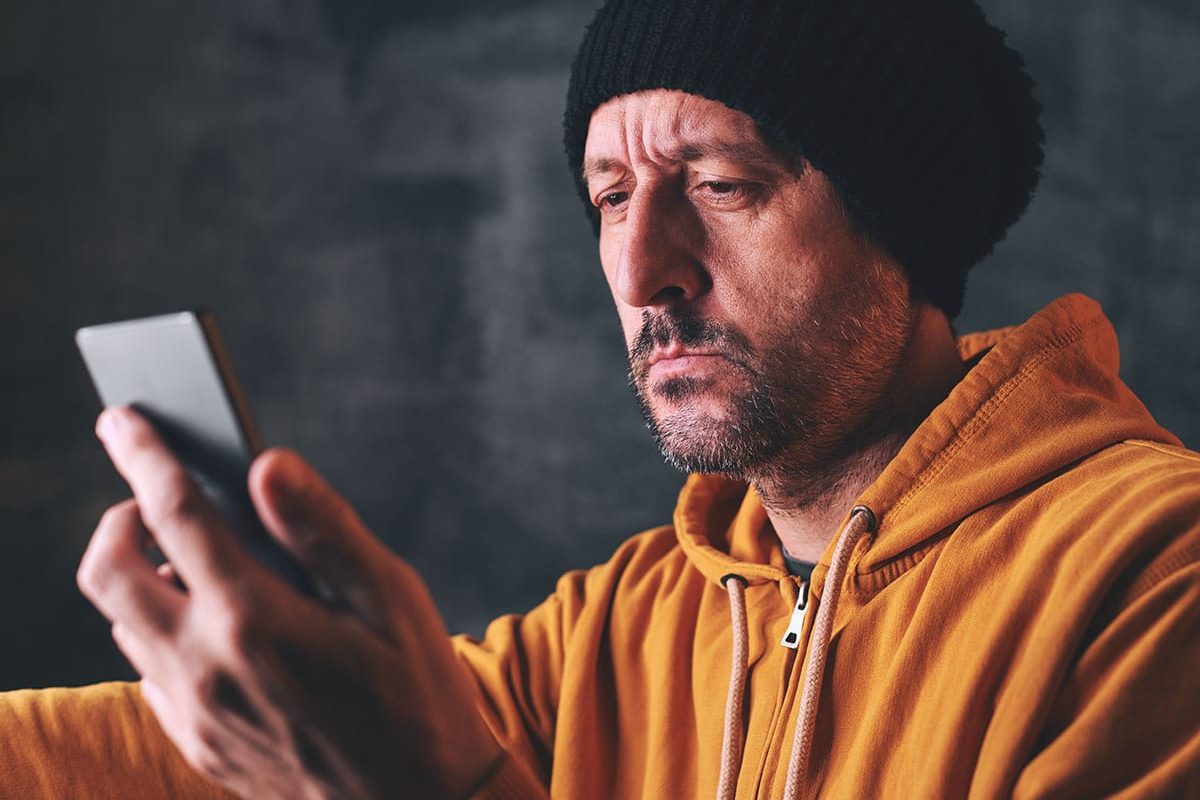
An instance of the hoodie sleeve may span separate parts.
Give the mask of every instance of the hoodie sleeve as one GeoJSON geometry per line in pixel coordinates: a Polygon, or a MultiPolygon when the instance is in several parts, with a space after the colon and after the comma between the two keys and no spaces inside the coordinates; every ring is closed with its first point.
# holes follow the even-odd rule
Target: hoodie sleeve
{"type": "Polygon", "coordinates": [[[517,792],[504,791],[488,792],[478,797],[545,797],[550,780],[554,733],[566,646],[572,627],[583,609],[587,574],[576,570],[559,579],[555,593],[528,614],[502,616],[489,625],[482,642],[463,636],[454,637],[453,643],[461,659],[473,676],[481,692],[480,712],[507,753],[507,761],[513,763],[500,769],[498,775],[517,769],[536,779],[538,794],[530,783],[517,792]]]}
{"type": "Polygon", "coordinates": [[[102,798],[119,796],[130,800],[171,797],[192,800],[233,800],[233,796],[193,771],[164,734],[142,700],[136,683],[106,683],[81,688],[10,691],[0,695],[0,797],[27,800],[57,800],[61,798],[102,798]]]}
{"type": "MultiPolygon", "coordinates": [[[[519,772],[524,782],[503,787],[493,780],[477,798],[518,799],[546,797],[550,785],[560,708],[566,702],[565,714],[573,713],[573,703],[563,699],[564,676],[585,669],[591,679],[601,667],[599,652],[620,595],[628,602],[631,591],[663,564],[667,554],[677,551],[677,539],[672,526],[663,526],[631,537],[618,547],[611,558],[601,566],[566,573],[558,581],[555,592],[528,614],[502,616],[490,624],[481,642],[464,636],[455,637],[452,643],[480,689],[479,711],[508,755],[498,775],[509,780],[519,772]]],[[[652,579],[641,588],[657,585],[652,579]]]]}
{"type": "Polygon", "coordinates": [[[1200,797],[1200,536],[1195,530],[1146,569],[1140,578],[1101,619],[1111,620],[1102,625],[1075,662],[1055,706],[1036,753],[1019,777],[1013,796],[1021,799],[1107,797],[1200,797]]]}

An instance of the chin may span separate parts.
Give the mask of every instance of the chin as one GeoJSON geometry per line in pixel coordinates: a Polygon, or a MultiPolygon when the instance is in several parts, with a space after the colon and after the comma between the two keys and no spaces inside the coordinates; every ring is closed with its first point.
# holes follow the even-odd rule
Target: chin
{"type": "Polygon", "coordinates": [[[668,390],[661,392],[657,392],[650,404],[650,411],[657,425],[672,427],[678,429],[685,426],[693,426],[699,430],[713,430],[728,427],[732,412],[728,396],[722,398],[715,392],[676,394],[668,390]]]}
{"type": "Polygon", "coordinates": [[[647,390],[634,389],[647,426],[667,462],[681,471],[720,474],[743,479],[758,472],[784,449],[789,438],[770,399],[760,391],[741,391],[720,381],[690,376],[680,376],[656,383],[647,390]]]}
{"type": "Polygon", "coordinates": [[[740,478],[750,473],[778,448],[779,443],[755,435],[754,431],[732,423],[727,412],[717,415],[712,415],[695,407],[659,416],[649,422],[649,427],[666,461],[681,471],[721,474],[740,478]]]}

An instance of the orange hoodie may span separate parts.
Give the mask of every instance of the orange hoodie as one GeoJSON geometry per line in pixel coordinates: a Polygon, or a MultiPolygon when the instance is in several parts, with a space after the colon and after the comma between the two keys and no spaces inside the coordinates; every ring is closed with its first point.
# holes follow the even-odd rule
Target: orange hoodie
{"type": "MultiPolygon", "coordinates": [[[[604,566],[563,576],[554,594],[529,614],[494,621],[482,642],[454,640],[485,697],[481,711],[511,755],[479,797],[611,798],[708,798],[717,796],[724,759],[727,797],[801,797],[1200,797],[1200,457],[1179,447],[1118,379],[1116,337],[1093,301],[1069,295],[1019,327],[962,339],[964,359],[987,352],[859,499],[860,506],[815,569],[802,613],[794,610],[804,594],[799,580],[787,573],[779,545],[755,493],[734,482],[693,475],[681,494],[674,524],[633,537],[604,566]],[[792,625],[797,648],[782,645],[792,625]]],[[[185,782],[181,760],[161,754],[161,738],[126,685],[67,692],[0,694],[0,798],[15,785],[36,796],[47,780],[63,778],[108,757],[93,787],[145,779],[185,782]],[[155,766],[150,771],[129,756],[129,737],[147,737],[155,766]],[[46,734],[48,719],[55,730],[91,731],[70,742],[46,734]],[[104,747],[106,737],[124,737],[125,745],[104,747]]],[[[185,796],[210,797],[199,783],[185,796]]]]}

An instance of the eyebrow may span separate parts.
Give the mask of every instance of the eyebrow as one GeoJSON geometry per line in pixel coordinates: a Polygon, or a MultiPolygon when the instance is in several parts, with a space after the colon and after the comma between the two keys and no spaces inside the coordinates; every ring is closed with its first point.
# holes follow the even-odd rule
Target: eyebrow
{"type": "MultiPolygon", "coordinates": [[[[751,141],[738,141],[734,142],[716,140],[708,142],[688,144],[665,152],[665,158],[669,161],[689,163],[710,158],[716,158],[752,165],[770,165],[779,166],[778,159],[767,145],[751,141]]],[[[619,171],[625,166],[621,160],[609,158],[598,158],[585,161],[581,171],[581,177],[585,184],[591,179],[613,172],[619,171]]]]}

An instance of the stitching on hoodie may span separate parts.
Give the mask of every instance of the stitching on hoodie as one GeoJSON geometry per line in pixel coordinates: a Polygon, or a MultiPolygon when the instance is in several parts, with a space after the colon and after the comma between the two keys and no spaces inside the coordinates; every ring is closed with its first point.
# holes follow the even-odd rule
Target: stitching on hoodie
{"type": "Polygon", "coordinates": [[[944,546],[947,537],[939,536],[936,540],[897,559],[893,560],[873,571],[851,575],[851,582],[843,588],[843,593],[865,602],[887,587],[891,582],[912,569],[932,553],[944,546]]]}
{"type": "Polygon", "coordinates": [[[960,520],[949,525],[931,536],[918,546],[907,551],[902,555],[870,571],[854,573],[850,584],[842,590],[858,599],[867,600],[889,585],[894,580],[913,569],[926,558],[940,550],[958,529],[962,521],[960,520]]]}
{"type": "Polygon", "coordinates": [[[998,387],[989,400],[983,404],[959,432],[954,439],[931,464],[887,513],[894,513],[902,509],[913,496],[942,472],[948,464],[990,418],[1004,401],[1034,372],[1039,369],[1052,357],[1077,341],[1084,328],[1077,323],[1055,337],[1034,356],[1015,374],[998,387]]]}

